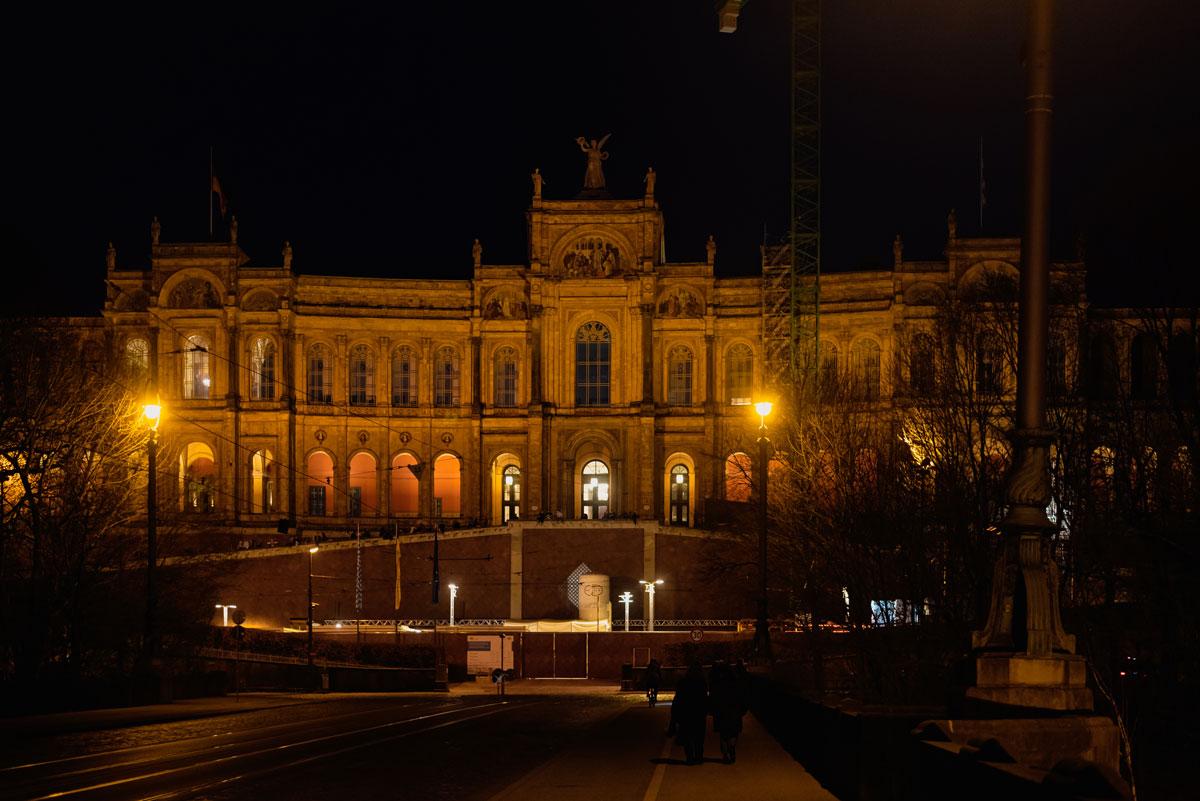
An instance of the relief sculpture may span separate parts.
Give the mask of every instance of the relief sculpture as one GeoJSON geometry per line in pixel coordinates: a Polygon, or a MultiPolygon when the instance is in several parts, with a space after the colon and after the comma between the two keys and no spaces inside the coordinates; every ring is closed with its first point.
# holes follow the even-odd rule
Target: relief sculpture
{"type": "Polygon", "coordinates": [[[207,309],[220,308],[220,302],[215,290],[209,282],[199,278],[187,278],[173,289],[170,295],[170,304],[172,308],[187,309],[207,309]]]}
{"type": "Polygon", "coordinates": [[[658,306],[658,315],[668,317],[701,317],[704,313],[704,305],[696,295],[686,289],[680,288],[666,292],[658,306]]]}
{"type": "Polygon", "coordinates": [[[494,295],[485,303],[482,314],[483,318],[488,320],[499,319],[528,319],[528,307],[525,301],[504,293],[494,295]]]}

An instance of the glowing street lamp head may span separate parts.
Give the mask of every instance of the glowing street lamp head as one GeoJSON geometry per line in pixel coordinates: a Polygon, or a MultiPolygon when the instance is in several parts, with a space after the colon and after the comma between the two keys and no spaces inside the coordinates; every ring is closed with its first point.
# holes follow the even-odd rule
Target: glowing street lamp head
{"type": "Polygon", "coordinates": [[[309,554],[314,554],[318,552],[319,550],[319,546],[313,546],[308,549],[309,554]]]}
{"type": "Polygon", "coordinates": [[[754,404],[754,408],[761,418],[764,418],[770,415],[773,407],[772,401],[760,401],[754,404]]]}
{"type": "Polygon", "coordinates": [[[448,585],[449,589],[457,591],[456,590],[458,589],[458,585],[453,583],[452,583],[448,585]]]}
{"type": "Polygon", "coordinates": [[[162,407],[156,398],[153,403],[148,403],[143,405],[143,416],[150,424],[152,430],[157,431],[158,425],[161,417],[162,407]]]}

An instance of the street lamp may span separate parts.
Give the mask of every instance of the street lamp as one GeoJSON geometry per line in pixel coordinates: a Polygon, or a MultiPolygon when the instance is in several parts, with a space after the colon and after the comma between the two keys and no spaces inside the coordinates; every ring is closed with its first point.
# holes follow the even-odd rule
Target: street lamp
{"type": "Polygon", "coordinates": [[[767,435],[766,419],[772,411],[773,405],[770,401],[759,401],[753,406],[760,417],[759,435],[757,440],[758,448],[758,462],[757,471],[759,475],[758,519],[759,537],[759,586],[758,609],[755,633],[755,649],[760,659],[770,660],[771,654],[768,625],[767,572],[768,487],[770,441],[767,435]]]}
{"type": "Polygon", "coordinates": [[[656,585],[661,585],[665,582],[661,579],[656,579],[652,581],[644,580],[638,580],[648,594],[648,604],[647,631],[654,631],[655,616],[654,607],[654,602],[656,589],[656,585]]]}
{"type": "Polygon", "coordinates": [[[229,623],[229,609],[237,609],[237,605],[216,604],[214,608],[223,609],[223,627],[228,627],[229,623]]]}
{"type": "Polygon", "coordinates": [[[624,631],[629,633],[630,617],[630,604],[632,603],[633,597],[632,592],[626,591],[619,596],[619,602],[624,605],[624,631]]]}
{"type": "Polygon", "coordinates": [[[452,628],[455,624],[455,603],[459,585],[452,583],[448,585],[450,591],[449,614],[449,624],[452,628]]]}
{"type": "Polygon", "coordinates": [[[149,425],[149,435],[147,445],[147,557],[145,627],[143,649],[143,656],[147,669],[152,662],[157,650],[156,614],[157,598],[156,594],[155,573],[157,557],[156,508],[157,444],[157,433],[162,411],[161,405],[157,398],[154,402],[143,405],[143,415],[149,425]]]}
{"type": "Polygon", "coordinates": [[[311,667],[313,664],[313,589],[312,584],[313,574],[312,569],[313,555],[319,551],[319,546],[313,546],[308,549],[308,581],[307,598],[308,602],[307,623],[307,664],[311,667]]]}

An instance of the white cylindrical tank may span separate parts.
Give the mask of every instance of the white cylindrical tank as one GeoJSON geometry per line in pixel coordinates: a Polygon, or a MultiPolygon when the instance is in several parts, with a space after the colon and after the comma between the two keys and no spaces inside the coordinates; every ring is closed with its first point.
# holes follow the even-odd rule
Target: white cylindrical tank
{"type": "Polygon", "coordinates": [[[611,621],[610,580],[608,575],[602,574],[588,573],[579,577],[579,616],[582,621],[611,621]]]}

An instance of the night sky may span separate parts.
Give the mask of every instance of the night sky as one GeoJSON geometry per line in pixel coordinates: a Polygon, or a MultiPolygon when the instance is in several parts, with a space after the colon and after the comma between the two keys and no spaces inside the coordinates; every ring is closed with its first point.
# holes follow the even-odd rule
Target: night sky
{"type": "MultiPolygon", "coordinates": [[[[639,196],[646,166],[656,168],[670,261],[701,260],[708,233],[719,242],[718,275],[754,274],[763,232],[783,232],[788,211],[789,3],[775,0],[749,2],[736,35],[718,34],[713,2],[437,2],[433,3],[193,6],[131,12],[102,3],[84,11],[53,8],[8,18],[3,53],[6,83],[5,313],[97,314],[103,294],[105,244],[114,240],[122,267],[148,264],[150,218],[161,218],[164,242],[207,239],[209,147],[240,229],[240,242],[255,264],[278,265],[281,242],[289,238],[301,273],[398,277],[469,277],[472,238],[481,238],[486,263],[520,263],[525,253],[524,211],[530,199],[529,172],[540,166],[548,198],[572,198],[581,188],[585,160],[573,139],[611,134],[606,176],[615,196],[639,196]]],[[[902,233],[909,258],[939,258],[944,242],[946,213],[956,206],[962,235],[978,234],[978,149],[982,136],[988,194],[984,235],[1019,235],[1023,171],[1023,77],[1019,63],[1025,8],[1018,0],[826,0],[823,43],[823,270],[833,271],[889,265],[892,236],[902,233]]],[[[1098,303],[1128,303],[1194,285],[1197,201],[1197,40],[1200,10],[1179,0],[1063,0],[1059,5],[1056,75],[1053,256],[1070,258],[1082,234],[1092,271],[1091,296],[1098,303]]]]}

